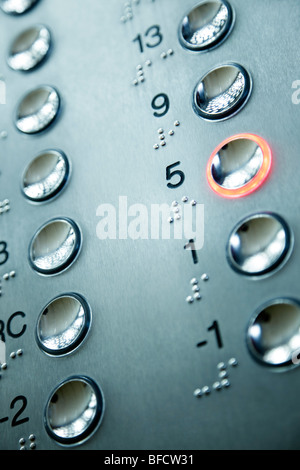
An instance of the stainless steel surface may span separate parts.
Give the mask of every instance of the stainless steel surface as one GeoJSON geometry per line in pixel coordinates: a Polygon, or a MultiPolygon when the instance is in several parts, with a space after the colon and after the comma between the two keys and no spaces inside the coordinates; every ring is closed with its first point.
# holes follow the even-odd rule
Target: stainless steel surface
{"type": "MultiPolygon", "coordinates": [[[[32,10],[20,16],[1,14],[0,43],[1,71],[6,88],[6,105],[0,105],[0,272],[1,280],[0,315],[0,350],[2,363],[0,385],[0,449],[31,449],[30,435],[35,435],[35,449],[62,449],[53,435],[48,433],[43,419],[49,398],[61,383],[73,376],[91,378],[104,393],[106,409],[101,425],[77,449],[157,449],[299,449],[299,366],[278,374],[255,359],[249,351],[246,338],[249,322],[261,306],[275,298],[299,299],[300,229],[298,195],[299,139],[300,117],[295,85],[299,79],[298,40],[300,4],[298,0],[230,0],[236,19],[231,33],[220,46],[204,54],[184,49],[178,38],[178,25],[185,14],[198,3],[194,0],[142,0],[125,7],[123,0],[105,2],[101,0],[40,0],[32,10]],[[251,214],[265,211],[280,214],[294,233],[295,245],[288,262],[270,276],[252,280],[232,269],[225,256],[228,237],[236,223],[251,214]],[[272,171],[258,190],[243,198],[227,199],[213,192],[206,180],[206,165],[214,149],[228,137],[245,132],[261,136],[271,146],[273,157],[272,171]],[[139,223],[136,203],[150,210],[152,205],[179,203],[176,208],[204,206],[204,246],[193,251],[191,239],[132,238],[119,228],[116,239],[97,237],[97,226],[104,219],[103,204],[109,204],[124,216],[123,195],[128,199],[128,223],[139,223]],[[40,350],[35,337],[37,321],[45,305],[65,292],[76,292],[87,300],[93,312],[91,329],[84,343],[72,353],[62,357],[53,357],[40,350]],[[199,118],[193,109],[193,91],[200,78],[215,67],[232,62],[242,64],[254,80],[251,98],[241,112],[226,121],[212,122],[199,118]],[[74,220],[82,230],[82,251],[70,268],[55,276],[40,276],[28,262],[28,247],[35,231],[47,221],[64,217],[74,220]],[[72,162],[72,177],[64,191],[46,204],[31,204],[19,188],[24,169],[43,149],[61,149],[72,162]],[[59,119],[42,132],[33,135],[20,132],[15,125],[15,112],[20,99],[45,83],[60,91],[61,103],[59,119]],[[48,60],[29,74],[16,72],[7,65],[6,58],[13,38],[34,24],[45,24],[53,35],[53,48],[48,60]],[[185,298],[194,294],[190,280],[198,279],[201,299],[188,303],[185,298]],[[235,367],[229,361],[234,358],[238,361],[235,367]],[[163,147],[159,135],[165,135],[163,147]],[[193,395],[198,388],[202,396],[193,395]]],[[[165,222],[172,232],[180,222],[172,211],[173,223],[165,222]]]]}

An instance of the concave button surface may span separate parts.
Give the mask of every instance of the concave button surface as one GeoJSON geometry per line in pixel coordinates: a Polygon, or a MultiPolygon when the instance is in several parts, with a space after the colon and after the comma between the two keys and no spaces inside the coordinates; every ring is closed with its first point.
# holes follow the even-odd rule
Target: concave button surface
{"type": "Polygon", "coordinates": [[[243,108],[247,102],[251,94],[252,88],[252,80],[249,74],[245,68],[238,64],[232,63],[218,66],[211,70],[201,78],[194,90],[194,108],[196,113],[205,120],[216,121],[224,120],[230,118],[243,108]]]}
{"type": "Polygon", "coordinates": [[[233,24],[233,10],[229,3],[226,1],[213,0],[215,1],[204,1],[198,4],[188,12],[181,22],[179,29],[179,38],[181,43],[185,48],[196,51],[207,51],[223,42],[230,32],[233,24]]]}
{"type": "Polygon", "coordinates": [[[64,188],[68,181],[70,174],[70,164],[68,158],[61,150],[44,150],[36,157],[32,160],[25,170],[22,180],[22,190],[26,198],[37,203],[46,201],[58,195],[64,188]]]}
{"type": "Polygon", "coordinates": [[[293,367],[294,364],[299,364],[297,357],[300,353],[300,304],[298,300],[285,298],[278,298],[262,306],[255,314],[248,325],[247,334],[247,343],[250,353],[259,361],[267,366],[280,368],[293,367]]]}
{"type": "Polygon", "coordinates": [[[22,98],[17,108],[15,124],[19,131],[28,134],[34,134],[45,130],[56,118],[60,109],[61,100],[57,90],[50,86],[40,86],[31,91],[22,98]]]}
{"type": "Polygon", "coordinates": [[[51,44],[51,35],[49,29],[43,25],[35,25],[25,30],[15,38],[10,48],[8,58],[8,64],[13,70],[26,72],[34,69],[44,61],[49,52],[51,44]]]}
{"type": "Polygon", "coordinates": [[[30,244],[29,251],[29,260],[30,264],[34,270],[41,274],[48,275],[53,275],[61,272],[70,267],[78,256],[81,246],[81,233],[77,224],[70,219],[66,218],[51,219],[39,229],[34,236],[30,244]]]}

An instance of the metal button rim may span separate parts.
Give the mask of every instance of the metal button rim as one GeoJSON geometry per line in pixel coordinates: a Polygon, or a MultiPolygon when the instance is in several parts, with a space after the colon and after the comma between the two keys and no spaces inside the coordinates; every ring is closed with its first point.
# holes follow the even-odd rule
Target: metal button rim
{"type": "Polygon", "coordinates": [[[271,371],[278,372],[285,372],[295,368],[299,366],[300,364],[293,363],[292,359],[286,362],[279,364],[275,364],[269,363],[262,359],[260,355],[253,346],[251,340],[249,336],[249,330],[254,324],[256,320],[263,311],[272,306],[284,303],[292,305],[298,307],[300,310],[300,301],[295,298],[282,296],[265,302],[256,309],[254,313],[251,317],[248,323],[246,331],[246,344],[249,352],[252,358],[267,369],[271,371]]]}
{"type": "Polygon", "coordinates": [[[241,111],[245,106],[248,102],[251,96],[253,87],[253,82],[251,74],[247,71],[245,67],[235,62],[228,62],[216,66],[212,68],[201,77],[198,81],[194,89],[193,96],[193,108],[196,114],[200,116],[203,119],[210,122],[219,122],[224,121],[233,117],[241,111]],[[245,80],[245,86],[242,94],[238,100],[236,101],[234,105],[224,112],[215,114],[215,115],[207,113],[201,110],[197,103],[197,98],[198,90],[200,85],[207,76],[213,72],[224,67],[234,67],[238,69],[243,75],[245,80]]]}
{"type": "Polygon", "coordinates": [[[287,262],[290,258],[294,245],[294,236],[292,231],[290,227],[286,221],[278,214],[274,212],[268,211],[262,211],[251,214],[245,217],[238,222],[232,230],[228,238],[226,249],[226,256],[229,266],[237,273],[249,279],[256,280],[262,279],[270,276],[274,274],[280,270],[287,262]],[[255,218],[259,218],[262,217],[266,217],[273,218],[279,222],[282,226],[285,232],[286,238],[286,242],[285,249],[273,265],[265,269],[257,272],[252,273],[246,272],[242,269],[239,266],[235,261],[232,256],[230,248],[230,241],[233,235],[245,224],[251,220],[255,218]]]}
{"type": "Polygon", "coordinates": [[[105,412],[105,400],[103,392],[100,386],[96,382],[96,381],[89,377],[84,375],[73,375],[62,381],[53,389],[47,401],[44,411],[44,424],[46,431],[51,438],[59,444],[66,447],[70,447],[80,445],[82,444],[92,437],[99,428],[103,420],[105,412]],[[63,386],[72,381],[81,381],[87,384],[94,391],[97,401],[97,407],[95,415],[91,423],[84,432],[75,437],[69,438],[63,438],[59,436],[52,430],[48,415],[48,411],[49,405],[54,394],[63,386]]]}
{"type": "Polygon", "coordinates": [[[76,351],[84,342],[87,338],[89,332],[91,328],[92,320],[92,313],[91,308],[89,304],[85,298],[82,295],[72,292],[68,293],[65,293],[57,296],[47,303],[42,310],[39,315],[36,326],[35,335],[36,340],[39,347],[43,352],[49,356],[54,357],[61,357],[69,355],[76,351]],[[85,322],[78,336],[74,342],[70,345],[66,347],[59,350],[54,350],[46,347],[43,343],[40,338],[39,329],[39,323],[44,312],[51,304],[58,300],[64,298],[71,298],[77,300],[81,305],[84,310],[85,318],[85,322]]]}
{"type": "Polygon", "coordinates": [[[46,277],[54,276],[60,274],[68,269],[72,266],[79,256],[82,246],[82,233],[80,228],[75,221],[67,217],[56,217],[49,220],[42,225],[38,229],[33,236],[29,245],[28,252],[28,260],[31,267],[35,272],[46,277]],[[43,229],[52,223],[59,222],[65,222],[72,226],[75,233],[76,239],[76,244],[69,258],[63,263],[59,266],[55,268],[47,270],[42,269],[37,266],[32,260],[32,252],[33,244],[37,237],[43,229]]]}
{"type": "Polygon", "coordinates": [[[178,29],[178,33],[179,41],[182,47],[193,52],[204,53],[208,52],[218,47],[223,44],[223,43],[228,37],[231,33],[234,27],[235,21],[235,11],[233,7],[229,3],[227,0],[219,0],[227,7],[228,13],[228,17],[227,26],[217,40],[211,44],[205,47],[202,47],[198,45],[193,45],[188,42],[183,36],[182,31],[182,25],[185,18],[189,16],[193,10],[208,2],[210,0],[203,0],[197,4],[193,7],[188,10],[181,20],[178,29]]]}
{"type": "Polygon", "coordinates": [[[72,168],[71,167],[71,163],[69,159],[66,154],[62,150],[54,148],[50,148],[41,151],[28,163],[23,172],[21,179],[21,191],[23,195],[30,203],[39,205],[42,204],[47,203],[58,197],[66,187],[68,185],[71,175],[72,168]],[[23,182],[26,174],[30,167],[34,162],[38,158],[47,153],[56,153],[60,155],[63,159],[66,166],[66,170],[64,178],[54,192],[40,199],[36,199],[29,196],[24,192],[24,186],[23,182]]]}

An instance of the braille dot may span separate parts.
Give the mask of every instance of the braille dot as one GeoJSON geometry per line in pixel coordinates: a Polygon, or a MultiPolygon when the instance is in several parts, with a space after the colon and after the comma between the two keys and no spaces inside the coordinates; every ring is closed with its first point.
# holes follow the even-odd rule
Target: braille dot
{"type": "Polygon", "coordinates": [[[194,294],[194,298],[199,301],[200,299],[201,301],[202,296],[198,293],[200,292],[198,292],[194,294]]]}
{"type": "Polygon", "coordinates": [[[187,201],[188,203],[188,198],[189,197],[186,196],[182,197],[182,202],[186,203],[187,201]]]}
{"type": "Polygon", "coordinates": [[[173,49],[169,49],[168,52],[169,55],[173,55],[174,53],[173,49]]]}
{"type": "Polygon", "coordinates": [[[217,366],[218,369],[221,370],[225,370],[226,368],[226,366],[224,362],[220,362],[217,366]]]}
{"type": "Polygon", "coordinates": [[[222,386],[221,388],[221,383],[219,381],[215,381],[217,382],[214,382],[213,386],[212,386],[214,390],[221,390],[222,386]]]}
{"type": "Polygon", "coordinates": [[[186,299],[187,302],[189,303],[193,303],[194,300],[192,296],[188,296],[186,299]]]}
{"type": "Polygon", "coordinates": [[[209,276],[205,273],[203,275],[202,273],[201,280],[204,281],[208,281],[209,280],[209,276]]]}
{"type": "Polygon", "coordinates": [[[180,126],[180,123],[177,119],[174,123],[174,124],[176,127],[180,126]]]}
{"type": "Polygon", "coordinates": [[[166,52],[162,52],[160,56],[162,60],[163,59],[166,59],[167,57],[167,56],[166,52]]]}
{"type": "Polygon", "coordinates": [[[17,353],[13,352],[10,354],[10,358],[15,359],[16,358],[16,354],[17,353]]]}
{"type": "Polygon", "coordinates": [[[230,386],[230,383],[228,379],[223,379],[221,382],[221,386],[227,388],[230,386]]]}
{"type": "Polygon", "coordinates": [[[195,390],[193,394],[194,394],[194,396],[198,398],[202,396],[203,394],[202,390],[199,388],[195,390]]]}
{"type": "Polygon", "coordinates": [[[226,370],[221,370],[219,373],[219,377],[222,379],[227,378],[228,376],[228,374],[226,370]]]}
{"type": "Polygon", "coordinates": [[[164,131],[161,127],[159,130],[158,128],[158,133],[161,134],[165,133],[164,132],[164,131]]]}
{"type": "Polygon", "coordinates": [[[190,282],[193,286],[194,285],[198,284],[198,282],[197,278],[193,278],[190,282]]]}
{"type": "Polygon", "coordinates": [[[194,206],[198,203],[194,200],[192,200],[191,203],[192,206],[194,206]]]}
{"type": "Polygon", "coordinates": [[[167,133],[171,136],[175,135],[174,134],[174,131],[172,130],[171,130],[167,133]]]}
{"type": "Polygon", "coordinates": [[[145,63],[145,65],[149,67],[149,66],[153,65],[152,64],[151,60],[147,60],[145,63]]]}
{"type": "Polygon", "coordinates": [[[207,395],[210,394],[211,390],[210,391],[210,387],[206,386],[205,385],[202,389],[203,393],[207,395]]]}
{"type": "Polygon", "coordinates": [[[159,145],[158,144],[154,144],[153,147],[153,148],[157,150],[158,148],[159,150],[159,145]]]}
{"type": "Polygon", "coordinates": [[[164,140],[163,139],[160,143],[161,146],[165,146],[166,145],[166,141],[164,140]]]}
{"type": "Polygon", "coordinates": [[[229,358],[228,365],[234,367],[238,365],[238,362],[236,358],[231,358],[230,360],[229,358]]]}
{"type": "Polygon", "coordinates": [[[175,220],[171,217],[169,217],[168,220],[169,223],[173,223],[174,221],[175,220]]]}

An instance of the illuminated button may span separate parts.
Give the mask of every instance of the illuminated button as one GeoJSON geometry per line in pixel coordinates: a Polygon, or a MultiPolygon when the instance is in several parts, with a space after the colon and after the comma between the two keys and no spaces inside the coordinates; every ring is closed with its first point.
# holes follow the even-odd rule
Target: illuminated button
{"type": "Polygon", "coordinates": [[[38,1],[39,0],[0,0],[0,6],[2,10],[6,13],[14,15],[17,15],[25,13],[31,9],[38,1]]]}
{"type": "Polygon", "coordinates": [[[224,197],[232,198],[236,198],[248,195],[259,188],[265,181],[270,171],[272,162],[272,154],[269,146],[265,140],[258,136],[249,134],[238,134],[223,141],[214,151],[209,160],[207,167],[207,178],[210,186],[215,192],[224,197]]]}
{"type": "Polygon", "coordinates": [[[180,41],[183,46],[191,50],[198,51],[206,51],[220,44],[227,37],[231,30],[233,25],[233,11],[230,5],[227,1],[216,0],[214,1],[203,1],[197,5],[185,16],[180,25],[179,34],[180,41]]]}
{"type": "Polygon", "coordinates": [[[70,165],[66,156],[63,152],[56,150],[46,150],[41,153],[29,164],[24,173],[22,180],[22,190],[26,198],[34,202],[44,202],[58,195],[65,186],[68,181],[70,172],[70,165]]]}
{"type": "Polygon", "coordinates": [[[300,303],[296,300],[285,298],[280,299],[276,299],[266,304],[259,309],[249,323],[247,331],[247,344],[250,352],[257,360],[266,365],[273,367],[280,367],[284,368],[291,367],[295,364],[300,364],[297,357],[300,353],[300,303]]]}
{"type": "Polygon", "coordinates": [[[31,91],[22,99],[17,108],[16,121],[16,127],[22,132],[28,134],[34,134],[44,130],[55,120],[60,108],[60,98],[58,92],[53,88],[49,86],[41,86],[31,91]]]}
{"type": "Polygon", "coordinates": [[[214,121],[224,120],[234,115],[244,107],[250,97],[252,89],[252,81],[248,72],[241,66],[237,64],[226,64],[214,68],[201,78],[194,91],[194,108],[196,113],[204,119],[214,121]]]}
{"type": "Polygon", "coordinates": [[[84,298],[77,294],[65,294],[54,299],[44,308],[38,320],[36,332],[37,341],[40,348],[49,355],[58,356],[69,354],[80,346],[86,337],[90,328],[91,320],[91,312],[88,304],[84,298]]]}
{"type": "Polygon", "coordinates": [[[104,413],[104,397],[102,392],[98,385],[91,379],[87,377],[82,377],[71,377],[59,385],[52,393],[47,403],[44,416],[44,424],[49,436],[60,444],[68,446],[77,445],[85,441],[93,435],[101,423],[104,413]]]}
{"type": "Polygon", "coordinates": [[[77,257],[80,251],[81,245],[81,233],[79,227],[71,220],[66,218],[52,219],[44,225],[37,231],[32,240],[29,249],[29,262],[34,270],[41,274],[48,275],[53,275],[61,272],[70,267],[77,257]]]}
{"type": "Polygon", "coordinates": [[[281,267],[288,258],[293,248],[293,236],[287,224],[279,215],[273,213],[263,212],[246,217],[233,230],[229,238],[227,249],[227,255],[229,263],[234,270],[242,274],[255,277],[265,275],[281,267]]]}
{"type": "Polygon", "coordinates": [[[49,53],[51,42],[51,38],[50,31],[44,25],[37,25],[26,30],[19,35],[13,42],[9,51],[8,64],[13,70],[20,71],[29,71],[40,65],[49,53]]]}

